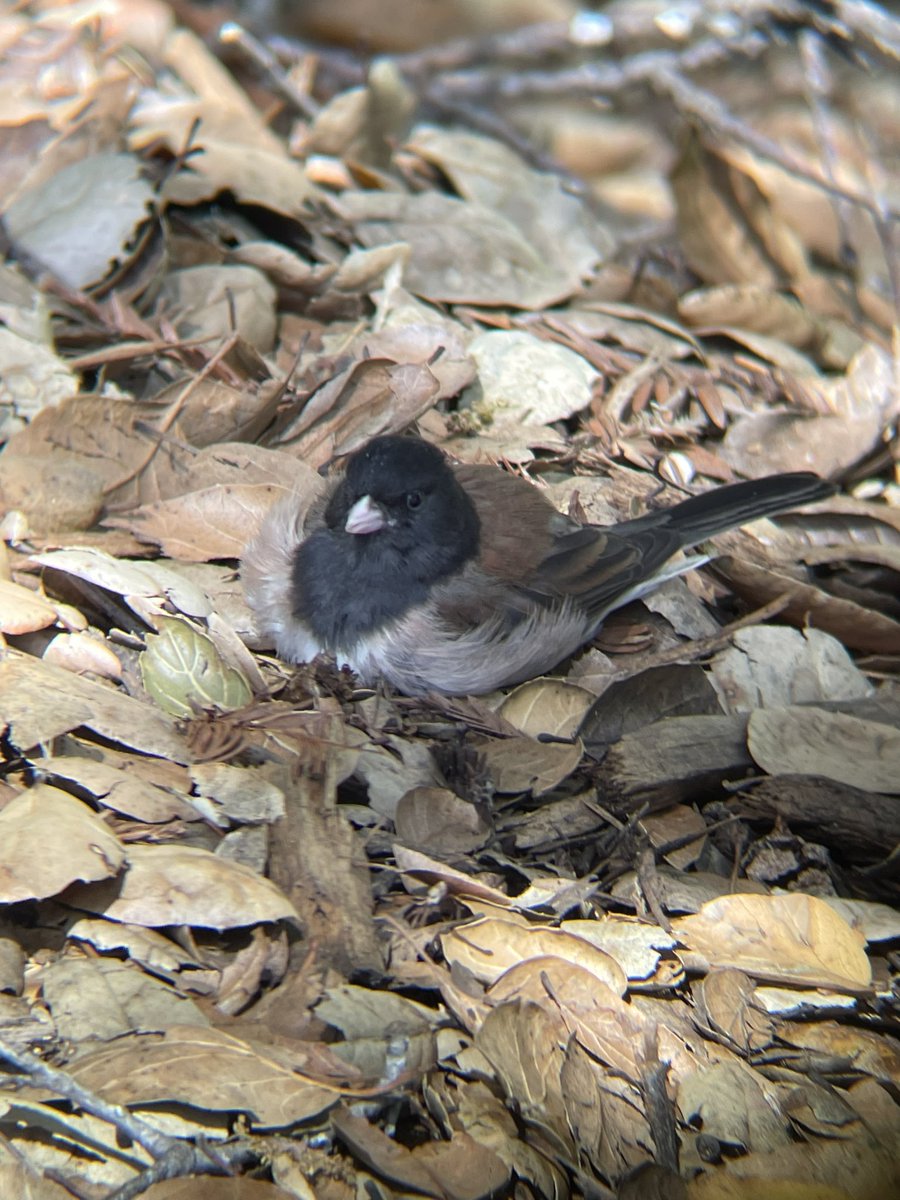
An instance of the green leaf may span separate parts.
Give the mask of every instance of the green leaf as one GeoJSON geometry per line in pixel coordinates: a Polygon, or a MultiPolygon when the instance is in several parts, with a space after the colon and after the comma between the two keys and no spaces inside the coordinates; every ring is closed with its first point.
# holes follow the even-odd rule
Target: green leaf
{"type": "Polygon", "coordinates": [[[140,659],[142,680],[148,693],[165,712],[177,717],[192,717],[205,708],[230,711],[248,703],[252,697],[252,690],[248,681],[241,671],[225,662],[209,637],[188,621],[177,618],[163,618],[159,635],[147,635],[147,647],[140,659]]]}

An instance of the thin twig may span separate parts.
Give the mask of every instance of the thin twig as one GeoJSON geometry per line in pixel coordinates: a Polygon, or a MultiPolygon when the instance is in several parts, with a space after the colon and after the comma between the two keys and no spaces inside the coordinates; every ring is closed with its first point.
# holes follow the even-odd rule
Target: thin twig
{"type": "Polygon", "coordinates": [[[144,460],[120,478],[106,485],[103,490],[103,495],[109,495],[137,477],[148,467],[163,443],[164,436],[176,419],[195,390],[216,368],[238,342],[240,336],[233,332],[197,375],[193,377],[169,407],[160,423],[156,428],[155,440],[144,460]]]}
{"type": "Polygon", "coordinates": [[[158,1131],[122,1106],[105,1100],[73,1079],[68,1073],[45,1062],[29,1051],[17,1049],[0,1037],[0,1056],[39,1085],[63,1097],[82,1110],[109,1123],[131,1140],[139,1144],[156,1159],[162,1158],[180,1145],[178,1141],[158,1131]]]}

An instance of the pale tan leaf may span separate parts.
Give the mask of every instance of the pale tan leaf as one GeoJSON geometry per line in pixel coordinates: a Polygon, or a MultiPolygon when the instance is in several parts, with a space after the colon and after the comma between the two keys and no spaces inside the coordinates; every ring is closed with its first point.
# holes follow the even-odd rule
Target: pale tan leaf
{"type": "Polygon", "coordinates": [[[734,967],[762,980],[798,986],[834,988],[853,992],[866,989],[871,984],[871,969],[861,937],[820,898],[799,894],[776,896],[728,895],[704,904],[698,913],[673,920],[673,930],[681,941],[713,966],[734,967]]]}
{"type": "Polygon", "coordinates": [[[785,626],[765,625],[737,631],[732,637],[732,645],[715,656],[712,662],[711,677],[723,706],[728,712],[750,712],[757,708],[768,708],[838,699],[849,700],[870,696],[874,688],[855,665],[843,645],[835,638],[819,629],[808,627],[801,631],[785,626]]]}
{"type": "Polygon", "coordinates": [[[244,1041],[214,1029],[203,1029],[192,1026],[173,1026],[161,1037],[134,1035],[124,1037],[103,1050],[84,1055],[68,1068],[73,1077],[108,1100],[129,1105],[144,1105],[174,1101],[211,1110],[249,1113],[257,1127],[281,1128],[321,1114],[335,1102],[338,1093],[310,1081],[265,1052],[260,1052],[244,1041]]]}
{"type": "Polygon", "coordinates": [[[98,633],[77,632],[73,633],[61,633],[52,638],[42,656],[44,661],[78,674],[88,673],[96,677],[119,681],[123,674],[122,662],[106,641],[98,633]]]}
{"type": "Polygon", "coordinates": [[[507,143],[465,130],[420,125],[409,139],[409,148],[437,166],[450,180],[460,195],[510,219],[537,249],[546,261],[558,263],[571,274],[573,291],[597,265],[599,258],[613,250],[614,238],[580,199],[567,190],[558,174],[532,169],[507,143]]]}
{"type": "Polygon", "coordinates": [[[442,854],[470,852],[485,844],[490,835],[490,826],[474,805],[460,798],[445,788],[418,786],[407,791],[398,803],[394,818],[398,838],[409,845],[442,854]]]}
{"type": "Polygon", "coordinates": [[[562,738],[574,737],[585,715],[595,699],[593,693],[574,685],[551,679],[540,679],[520,685],[508,694],[498,710],[499,714],[522,732],[532,738],[546,733],[562,738]]]}
{"type": "Polygon", "coordinates": [[[131,155],[122,153],[100,153],[82,158],[18,196],[4,214],[4,222],[9,235],[21,254],[43,263],[70,287],[80,289],[97,283],[105,277],[115,261],[125,256],[125,248],[132,240],[138,226],[148,218],[154,194],[151,184],[143,175],[139,161],[131,155]]]}
{"type": "Polygon", "coordinates": [[[410,291],[434,301],[496,305],[507,303],[530,309],[543,307],[564,299],[574,291],[577,283],[565,265],[544,259],[518,228],[507,217],[482,205],[431,192],[409,195],[393,192],[345,192],[335,204],[340,216],[352,223],[358,238],[367,247],[406,242],[413,248],[403,281],[410,291]],[[442,231],[439,240],[432,235],[436,227],[442,231]]]}
{"type": "Polygon", "coordinates": [[[24,1163],[16,1162],[7,1162],[0,1165],[0,1194],[22,1200],[71,1200],[71,1190],[36,1173],[24,1163]]]}
{"type": "MultiPolygon", "coordinates": [[[[0,508],[6,511],[16,509],[25,515],[29,532],[38,534],[61,533],[86,529],[95,524],[103,508],[102,479],[91,463],[80,462],[62,452],[53,452],[46,456],[31,456],[10,450],[10,445],[18,440],[19,435],[14,435],[0,459],[0,508]],[[41,488],[35,488],[35,479],[41,479],[41,488]]],[[[43,410],[55,413],[60,409],[54,409],[43,410]]]]}
{"type": "Polygon", "coordinates": [[[815,707],[796,706],[783,708],[759,709],[751,713],[748,729],[748,746],[755,761],[770,774],[820,775],[868,791],[893,795],[900,795],[900,731],[887,725],[815,707]]]}
{"type": "Polygon", "coordinates": [[[112,687],[105,686],[29,656],[10,651],[0,663],[0,719],[10,726],[10,735],[15,745],[24,750],[84,725],[106,738],[144,752],[183,762],[189,758],[185,742],[172,719],[153,705],[139,701],[112,687]]]}
{"type": "Polygon", "coordinates": [[[114,886],[79,888],[72,892],[72,902],[91,912],[100,913],[112,920],[152,927],[190,925],[216,929],[225,929],[283,920],[298,921],[297,913],[285,896],[267,879],[242,864],[226,860],[200,848],[176,845],[135,845],[129,847],[126,873],[114,886]]]}
{"type": "Polygon", "coordinates": [[[193,1002],[145,973],[115,958],[87,957],[63,956],[46,965],[38,976],[43,998],[55,1020],[59,1035],[73,1043],[108,1041],[128,1033],[161,1032],[173,1024],[206,1026],[210,1023],[193,1002]]]}
{"type": "Polygon", "coordinates": [[[263,355],[272,350],[276,332],[275,289],[263,273],[247,265],[205,264],[171,272],[166,276],[157,299],[157,306],[174,325],[179,336],[186,339],[207,339],[212,346],[233,334],[263,355]]]}
{"type": "Polygon", "coordinates": [[[57,615],[55,608],[39,594],[9,580],[0,579],[0,632],[12,635],[21,634],[43,629],[56,623],[57,615]]]}
{"type": "Polygon", "coordinates": [[[477,380],[466,392],[463,402],[474,410],[480,420],[489,425],[497,421],[543,425],[568,418],[590,405],[593,385],[600,375],[586,360],[567,347],[538,338],[528,332],[516,330],[497,330],[480,334],[470,342],[469,352],[478,366],[477,380]]]}
{"type": "Polygon", "coordinates": [[[582,967],[620,995],[626,990],[627,982],[624,972],[615,960],[580,937],[552,928],[526,927],[506,919],[485,918],[462,926],[442,937],[441,945],[448,962],[459,963],[483,982],[492,983],[511,967],[523,961],[543,956],[551,956],[582,967]]]}
{"type": "Polygon", "coordinates": [[[594,945],[616,960],[631,980],[648,979],[657,970],[662,952],[672,950],[676,943],[673,937],[657,926],[629,917],[608,914],[600,920],[574,919],[561,922],[560,928],[573,933],[594,945]]]}
{"type": "Polygon", "coordinates": [[[4,403],[11,404],[18,415],[25,419],[33,418],[42,407],[57,405],[77,391],[77,377],[50,348],[9,328],[0,326],[0,374],[4,403]]]}
{"type": "Polygon", "coordinates": [[[0,900],[7,904],[29,899],[37,899],[58,894],[75,881],[94,881],[107,879],[117,874],[125,862],[125,850],[119,840],[87,806],[66,793],[46,784],[37,784],[8,803],[0,814],[0,900]]]}
{"type": "Polygon", "coordinates": [[[439,883],[454,895],[477,898],[504,908],[510,904],[509,897],[499,889],[491,887],[479,880],[462,872],[449,867],[417,850],[396,844],[393,848],[394,857],[398,870],[412,879],[422,881],[428,884],[439,883]]]}
{"type": "Polygon", "coordinates": [[[46,756],[39,760],[42,773],[50,781],[65,780],[91,793],[97,802],[108,808],[143,822],[152,823],[196,819],[197,815],[186,794],[190,786],[190,779],[185,771],[182,778],[183,798],[178,795],[171,780],[160,779],[159,783],[141,777],[126,763],[120,766],[108,761],[101,761],[81,755],[46,756]]]}
{"type": "Polygon", "coordinates": [[[142,541],[158,543],[166,555],[195,562],[239,558],[248,538],[248,532],[258,527],[271,504],[283,493],[271,485],[249,484],[231,484],[211,487],[140,507],[125,516],[107,518],[105,525],[131,531],[142,541]]]}

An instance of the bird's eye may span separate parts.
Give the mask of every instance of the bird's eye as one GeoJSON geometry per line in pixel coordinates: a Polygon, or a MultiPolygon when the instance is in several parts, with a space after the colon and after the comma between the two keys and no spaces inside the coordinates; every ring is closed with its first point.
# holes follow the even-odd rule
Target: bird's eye
{"type": "Polygon", "coordinates": [[[417,509],[421,506],[423,498],[421,492],[417,491],[413,491],[406,494],[406,505],[409,510],[413,510],[417,509]]]}

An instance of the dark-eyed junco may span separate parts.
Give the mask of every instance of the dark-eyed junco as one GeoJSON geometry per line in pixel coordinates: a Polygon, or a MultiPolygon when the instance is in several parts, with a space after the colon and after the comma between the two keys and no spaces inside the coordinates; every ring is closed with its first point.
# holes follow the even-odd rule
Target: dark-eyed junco
{"type": "Polygon", "coordinates": [[[295,500],[282,501],[269,513],[245,553],[242,569],[246,593],[262,634],[272,635],[279,655],[291,661],[308,661],[321,651],[330,652],[370,683],[380,677],[404,693],[480,694],[549,671],[592,637],[606,614],[706,558],[669,563],[678,551],[745,522],[827,497],[834,489],[811,473],[784,474],[723,487],[615,526],[580,525],[562,514],[531,484],[492,466],[451,465],[439,449],[416,437],[376,437],[349,458],[344,471],[304,513],[295,500]]]}

